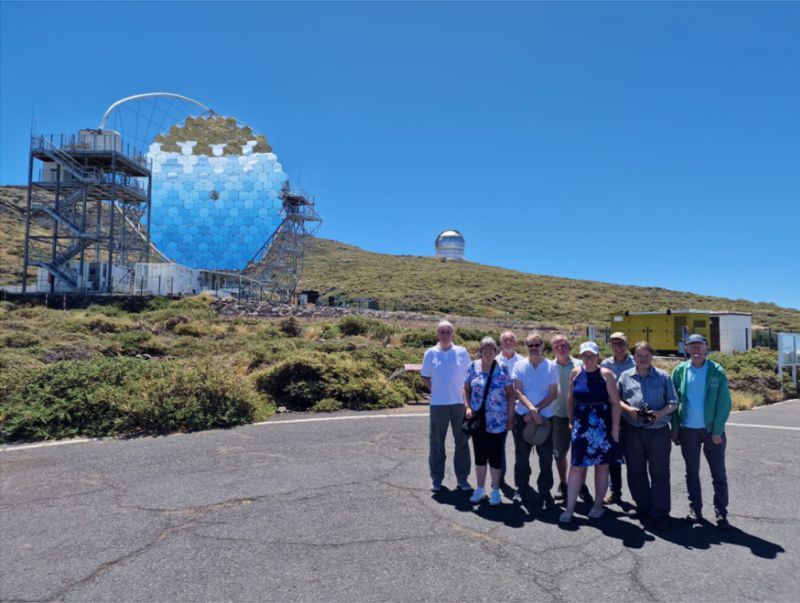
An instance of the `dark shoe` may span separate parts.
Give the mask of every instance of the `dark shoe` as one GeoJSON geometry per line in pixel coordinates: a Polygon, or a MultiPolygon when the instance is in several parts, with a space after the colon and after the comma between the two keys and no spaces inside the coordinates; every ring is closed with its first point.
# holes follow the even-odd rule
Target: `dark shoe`
{"type": "Polygon", "coordinates": [[[650,508],[636,508],[630,516],[636,519],[643,520],[647,519],[650,515],[650,508]]]}
{"type": "Polygon", "coordinates": [[[725,515],[717,515],[716,520],[716,524],[718,528],[723,531],[731,531],[732,527],[725,515]]]}
{"type": "Polygon", "coordinates": [[[442,487],[442,483],[439,481],[434,480],[432,483],[431,490],[433,492],[438,492],[440,491],[442,487]]]}
{"type": "Polygon", "coordinates": [[[542,508],[545,510],[552,510],[555,506],[555,502],[552,496],[548,494],[542,496],[541,501],[542,508]]]}
{"type": "Polygon", "coordinates": [[[665,532],[669,530],[669,517],[659,517],[654,520],[654,529],[659,532],[665,532]]]}
{"type": "Polygon", "coordinates": [[[459,482],[457,486],[457,490],[464,492],[469,492],[473,490],[471,486],[468,481],[464,480],[460,482],[459,482]]]}
{"type": "Polygon", "coordinates": [[[610,491],[605,497],[603,501],[605,505],[612,505],[621,503],[622,501],[620,494],[616,492],[610,491]]]}
{"type": "Polygon", "coordinates": [[[690,508],[689,512],[685,518],[691,523],[701,523],[703,520],[702,512],[693,508],[690,508]]]}
{"type": "Polygon", "coordinates": [[[556,494],[555,500],[562,501],[566,502],[567,498],[567,485],[562,483],[558,486],[556,494]]]}
{"type": "Polygon", "coordinates": [[[579,496],[582,501],[590,504],[594,504],[594,499],[590,493],[588,487],[584,484],[579,492],[579,496]]]}

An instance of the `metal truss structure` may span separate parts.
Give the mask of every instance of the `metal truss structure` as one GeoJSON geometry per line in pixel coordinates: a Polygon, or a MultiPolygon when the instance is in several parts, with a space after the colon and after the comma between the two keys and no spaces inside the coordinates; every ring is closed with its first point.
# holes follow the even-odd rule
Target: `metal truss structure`
{"type": "Polygon", "coordinates": [[[47,270],[50,291],[91,291],[105,293],[130,289],[134,263],[150,260],[149,227],[141,225],[141,219],[150,212],[151,175],[145,155],[135,151],[123,152],[122,141],[118,133],[106,130],[83,130],[76,136],[32,136],[30,145],[22,292],[28,289],[28,268],[33,265],[47,270]],[[38,171],[33,170],[37,161],[42,165],[38,171]],[[48,231],[47,235],[40,234],[43,227],[48,231]]]}
{"type": "Polygon", "coordinates": [[[290,303],[294,300],[298,282],[303,272],[305,248],[308,237],[315,234],[321,225],[321,219],[316,210],[314,201],[302,194],[291,191],[287,181],[280,194],[283,218],[279,226],[251,260],[243,273],[260,282],[263,287],[263,294],[268,301],[290,303]]]}

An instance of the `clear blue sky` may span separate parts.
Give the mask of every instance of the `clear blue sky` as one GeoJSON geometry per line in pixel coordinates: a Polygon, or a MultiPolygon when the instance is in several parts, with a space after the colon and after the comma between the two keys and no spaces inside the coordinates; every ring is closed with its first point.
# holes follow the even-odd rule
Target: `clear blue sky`
{"type": "Polygon", "coordinates": [[[2,3],[0,10],[0,184],[26,182],[28,135],[34,115],[38,132],[61,133],[95,126],[109,103],[130,94],[160,90],[180,92],[253,126],[268,137],[291,180],[314,195],[325,222],[319,235],[382,253],[432,255],[434,237],[444,228],[457,228],[466,236],[468,260],[534,273],[660,287],[800,307],[800,2],[527,3],[2,3]]]}

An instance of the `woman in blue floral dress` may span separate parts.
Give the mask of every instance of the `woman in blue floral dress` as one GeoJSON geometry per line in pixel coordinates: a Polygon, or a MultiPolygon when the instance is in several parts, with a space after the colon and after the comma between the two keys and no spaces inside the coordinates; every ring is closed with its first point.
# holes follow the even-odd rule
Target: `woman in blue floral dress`
{"type": "Polygon", "coordinates": [[[491,370],[492,376],[486,401],[485,418],[485,431],[472,435],[474,451],[477,486],[469,502],[478,503],[485,499],[486,466],[488,461],[491,473],[491,494],[489,498],[490,505],[497,506],[501,504],[500,485],[502,470],[502,455],[506,431],[512,428],[515,416],[514,409],[515,397],[512,380],[506,366],[496,362],[495,358],[498,352],[496,342],[490,337],[485,337],[480,344],[480,359],[474,361],[470,366],[464,382],[465,406],[465,415],[468,419],[483,406],[485,388],[491,370]]]}
{"type": "Polygon", "coordinates": [[[619,395],[613,371],[599,367],[599,348],[595,342],[585,342],[580,347],[580,355],[584,366],[574,369],[570,377],[570,388],[568,396],[568,412],[571,430],[572,454],[568,485],[566,509],[559,519],[565,523],[571,522],[578,493],[585,483],[587,468],[593,465],[595,478],[595,503],[588,515],[592,518],[599,518],[604,513],[603,500],[608,487],[609,463],[623,463],[619,438],[621,409],[619,395]]]}

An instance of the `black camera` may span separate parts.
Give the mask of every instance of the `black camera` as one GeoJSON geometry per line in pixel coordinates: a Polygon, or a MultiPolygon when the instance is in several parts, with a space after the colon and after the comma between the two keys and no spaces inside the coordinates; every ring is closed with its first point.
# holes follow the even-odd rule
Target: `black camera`
{"type": "Polygon", "coordinates": [[[642,407],[638,408],[637,412],[638,420],[642,425],[648,425],[654,422],[656,418],[654,411],[645,403],[642,407]]]}

